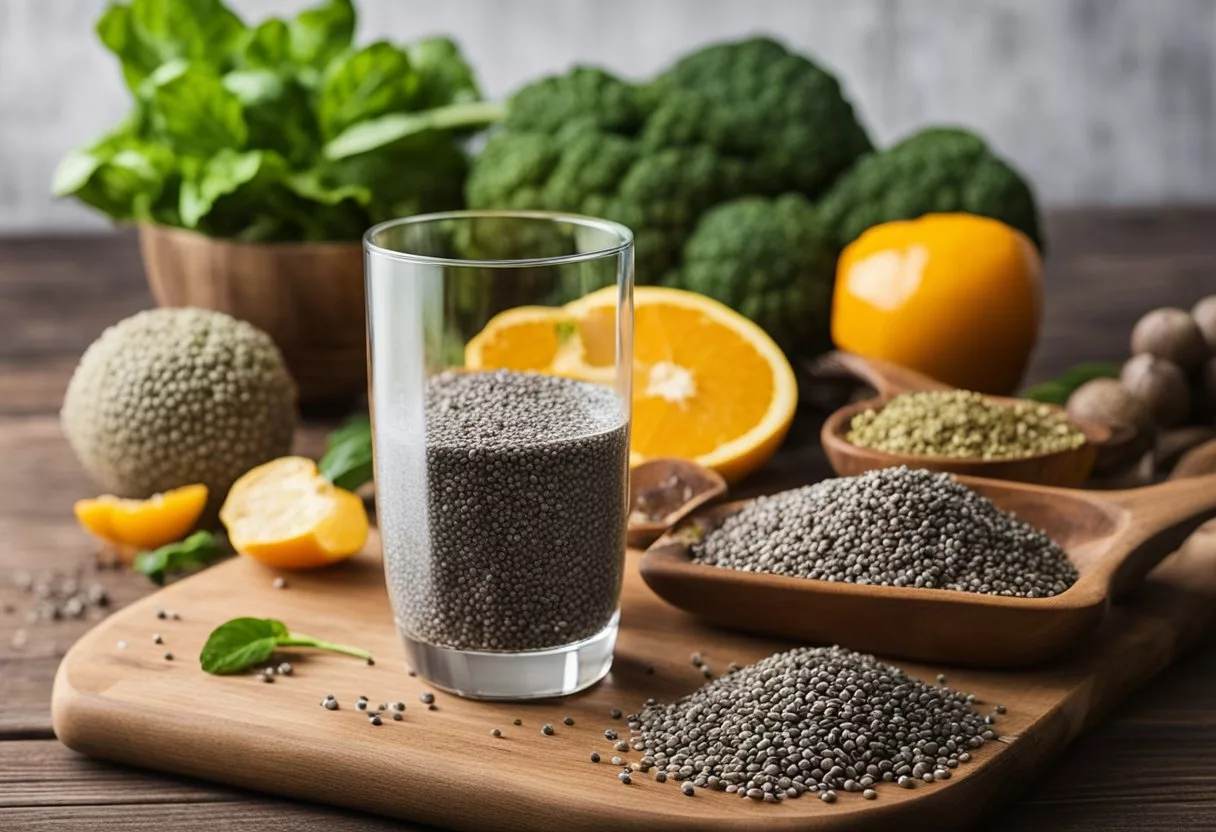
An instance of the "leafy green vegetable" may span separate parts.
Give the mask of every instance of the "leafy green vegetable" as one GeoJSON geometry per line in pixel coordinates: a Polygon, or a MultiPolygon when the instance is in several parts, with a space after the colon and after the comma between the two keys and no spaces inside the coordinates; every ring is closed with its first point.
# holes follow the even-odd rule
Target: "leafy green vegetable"
{"type": "Polygon", "coordinates": [[[1098,378],[1115,378],[1119,376],[1121,365],[1116,362],[1101,361],[1081,363],[1070,368],[1056,378],[1030,387],[1024,390],[1021,395],[1025,398],[1052,404],[1064,405],[1073,392],[1088,381],[1098,378]]]}
{"type": "Polygon", "coordinates": [[[267,661],[277,647],[302,646],[346,654],[370,661],[371,655],[363,650],[298,634],[291,634],[283,622],[273,619],[243,617],[230,620],[212,631],[200,654],[200,663],[205,672],[220,675],[232,674],[267,661]]]}
{"type": "Polygon", "coordinates": [[[370,417],[368,413],[360,413],[350,417],[327,438],[327,450],[318,465],[321,474],[336,486],[353,491],[374,478],[372,450],[372,439],[370,417]]]}
{"type": "Polygon", "coordinates": [[[482,104],[473,72],[451,39],[430,37],[401,47],[384,41],[357,48],[353,42],[356,20],[351,0],[326,0],[290,19],[271,18],[249,27],[220,0],[112,0],[96,24],[98,38],[118,59],[135,102],[131,116],[102,139],[63,158],[52,184],[54,195],[74,197],[116,219],[177,225],[214,236],[253,240],[357,240],[369,225],[399,214],[461,208],[468,161],[464,144],[469,133],[501,117],[501,109],[482,104]]]}
{"type": "Polygon", "coordinates": [[[209,531],[198,531],[181,541],[168,544],[152,551],[141,552],[134,558],[132,566],[135,571],[144,575],[158,585],[163,585],[170,574],[184,572],[207,566],[222,554],[222,550],[216,537],[209,531]]]}

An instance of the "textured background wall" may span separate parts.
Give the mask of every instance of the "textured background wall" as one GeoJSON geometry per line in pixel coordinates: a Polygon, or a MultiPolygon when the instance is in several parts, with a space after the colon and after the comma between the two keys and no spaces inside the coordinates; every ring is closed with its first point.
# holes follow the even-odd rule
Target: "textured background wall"
{"type": "MultiPolygon", "coordinates": [[[[361,41],[382,37],[407,40],[428,33],[452,33],[462,44],[491,96],[502,96],[525,80],[581,62],[600,63],[630,76],[652,73],[680,52],[703,42],[757,32],[773,33],[839,71],[848,93],[881,143],[925,123],[958,121],[979,129],[1030,175],[1050,204],[1216,201],[1216,0],[611,0],[359,0],[361,41]]],[[[74,204],[52,202],[47,194],[50,175],[59,156],[119,119],[129,105],[115,63],[91,35],[104,0],[0,0],[0,232],[97,227],[103,222],[74,204]]],[[[247,19],[302,7],[308,0],[234,0],[247,19]]]]}

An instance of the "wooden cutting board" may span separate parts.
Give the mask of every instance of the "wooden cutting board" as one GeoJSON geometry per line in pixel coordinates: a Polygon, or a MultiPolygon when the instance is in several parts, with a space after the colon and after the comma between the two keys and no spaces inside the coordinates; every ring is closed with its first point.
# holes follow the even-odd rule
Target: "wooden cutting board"
{"type": "Polygon", "coordinates": [[[65,744],[89,755],[283,795],[467,830],[655,829],[660,830],[966,828],[1027,786],[1068,742],[1172,661],[1216,622],[1216,534],[1201,532],[1159,568],[1132,601],[1114,610],[1090,645],[1066,660],[1030,672],[1002,673],[899,664],[926,682],[945,671],[949,686],[978,694],[985,710],[1002,703],[1009,711],[995,725],[1002,741],[989,743],[950,780],[907,790],[881,783],[876,802],[843,792],[833,806],[809,797],[773,805],[703,790],[685,798],[677,782],[636,775],[630,787],[619,782],[605,728],[626,732],[624,721],[610,719],[611,707],[635,712],[647,697],[677,698],[705,681],[688,659],[695,649],[715,668],[754,661],[787,645],[711,629],[658,600],[636,574],[637,553],[630,553],[619,645],[612,674],[594,689],[564,700],[527,704],[473,702],[437,692],[434,712],[418,702],[427,682],[408,676],[392,626],[378,557],[371,551],[346,564],[309,574],[289,575],[287,589],[272,589],[274,573],[246,559],[234,559],[144,599],[106,619],[72,648],[60,665],[53,696],[54,731],[65,744]],[[378,657],[374,668],[349,657],[302,652],[290,654],[295,673],[265,685],[251,675],[212,677],[198,669],[198,652],[213,626],[237,615],[279,617],[294,631],[369,648],[378,657]],[[406,701],[405,720],[374,727],[353,705],[361,693],[376,703],[406,701]],[[337,695],[342,709],[331,712],[318,705],[327,692],[337,695]],[[181,614],[181,621],[157,619],[156,607],[181,614]],[[556,735],[542,736],[541,724],[554,724],[556,735]],[[590,763],[590,752],[598,751],[605,762],[590,763]]]}

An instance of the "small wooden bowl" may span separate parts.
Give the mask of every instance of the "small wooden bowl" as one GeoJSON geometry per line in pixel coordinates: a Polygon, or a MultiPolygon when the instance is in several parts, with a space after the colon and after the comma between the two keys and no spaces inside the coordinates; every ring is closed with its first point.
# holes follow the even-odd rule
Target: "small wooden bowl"
{"type": "Polygon", "coordinates": [[[213,238],[183,229],[144,224],[139,229],[141,251],[150,289],[160,307],[198,307],[220,311],[247,321],[266,332],[277,344],[297,387],[302,406],[348,406],[367,391],[365,296],[361,243],[253,243],[213,238]]]}
{"type": "Polygon", "coordinates": [[[644,553],[639,569],[646,583],[664,600],[699,617],[725,627],[816,644],[838,644],[861,651],[922,661],[989,667],[1017,667],[1050,659],[1080,645],[1095,630],[1110,603],[1133,590],[1144,576],[1204,522],[1216,515],[1216,475],[1135,489],[1098,492],[959,477],[960,481],[1050,536],[1063,548],[1080,575],[1075,585],[1050,598],[1026,599],[947,590],[865,585],[741,571],[697,563],[690,557],[690,547],[749,501],[735,501],[696,512],[659,540],[644,553]]]}
{"type": "Polygon", "coordinates": [[[719,474],[692,461],[674,458],[660,458],[645,461],[630,471],[630,515],[627,531],[628,546],[644,549],[695,510],[723,496],[727,491],[727,484],[719,474]],[[642,514],[645,505],[656,505],[663,509],[661,516],[651,519],[634,516],[642,514]]]}
{"type": "MultiPolygon", "coordinates": [[[[879,396],[839,408],[828,417],[821,429],[821,442],[834,471],[840,476],[850,476],[881,468],[903,466],[964,475],[1064,487],[1078,487],[1090,477],[1100,447],[1115,440],[1109,427],[1095,421],[1071,419],[1085,435],[1087,441],[1079,447],[1051,453],[1004,459],[986,460],[938,456],[897,454],[853,445],[846,437],[853,417],[869,409],[879,410],[892,398],[903,393],[955,389],[906,368],[845,353],[834,353],[820,367],[837,368],[856,376],[875,388],[879,396]]],[[[989,401],[1006,404],[1024,401],[1002,397],[984,396],[989,401]]]]}

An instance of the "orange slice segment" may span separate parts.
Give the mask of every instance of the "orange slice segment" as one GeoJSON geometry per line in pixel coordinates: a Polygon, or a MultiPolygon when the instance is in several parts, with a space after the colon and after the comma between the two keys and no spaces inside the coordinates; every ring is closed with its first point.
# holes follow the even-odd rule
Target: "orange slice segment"
{"type": "MultiPolygon", "coordinates": [[[[697,293],[659,287],[637,287],[634,296],[634,350],[632,456],[635,460],[666,456],[686,457],[717,471],[729,481],[737,481],[766,462],[784,439],[796,409],[797,389],[794,374],[782,351],[762,329],[732,309],[697,293]]],[[[604,328],[614,326],[615,288],[610,286],[563,307],[581,326],[586,343],[605,344],[604,328]]]]}
{"type": "Polygon", "coordinates": [[[353,493],[337,488],[320,475],[314,461],[301,457],[283,457],[253,469],[238,479],[230,491],[219,515],[228,531],[229,539],[236,551],[275,567],[301,569],[327,565],[353,555],[363,547],[369,533],[369,521],[361,500],[353,493]]]}
{"type": "Polygon", "coordinates": [[[78,501],[74,508],[79,522],[87,531],[111,543],[142,549],[153,549],[184,538],[195,526],[206,504],[209,489],[203,484],[192,484],[153,496],[144,500],[122,499],[109,495],[78,501]]]}

